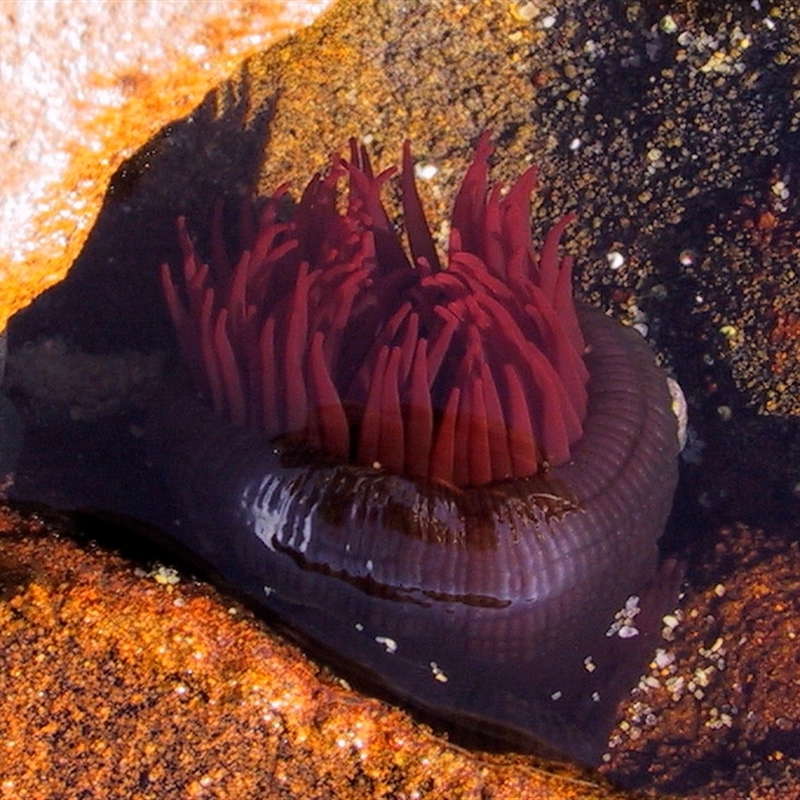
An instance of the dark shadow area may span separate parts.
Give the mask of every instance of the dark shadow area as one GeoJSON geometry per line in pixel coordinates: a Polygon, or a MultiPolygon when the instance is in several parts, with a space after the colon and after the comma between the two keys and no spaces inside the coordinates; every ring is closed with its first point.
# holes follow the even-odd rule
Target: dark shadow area
{"type": "Polygon", "coordinates": [[[253,189],[268,140],[274,99],[268,95],[260,110],[252,111],[247,75],[243,68],[241,82],[218,86],[191,116],[167,126],[119,168],[108,187],[103,207],[82,251],[65,279],[8,322],[10,395],[24,416],[25,438],[9,499],[46,503],[59,508],[91,508],[131,515],[162,526],[173,514],[165,491],[148,464],[142,437],[147,399],[177,366],[175,339],[160,287],[159,270],[161,263],[181,264],[175,218],[184,214],[201,249],[208,248],[203,233],[217,200],[239,198],[253,189]]]}
{"type": "Polygon", "coordinates": [[[665,541],[668,550],[673,548],[698,555],[704,547],[713,546],[713,535],[720,527],[740,523],[765,530],[769,534],[795,540],[800,524],[800,494],[795,485],[800,453],[800,422],[794,417],[760,414],[753,401],[737,384],[733,373],[732,356],[711,304],[703,302],[713,296],[736,295],[736,287],[711,286],[702,274],[681,265],[681,254],[690,254],[693,265],[703,260],[714,234],[739,206],[740,193],[731,191],[717,191],[712,188],[689,202],[682,223],[665,228],[659,241],[646,244],[657,269],[652,281],[668,287],[666,297],[648,297],[642,304],[652,322],[650,329],[659,352],[667,354],[668,363],[689,401],[689,439],[681,462],[681,478],[665,541]]]}
{"type": "Polygon", "coordinates": [[[43,294],[9,324],[9,346],[12,350],[39,338],[57,335],[90,352],[113,352],[129,348],[147,350],[171,346],[172,336],[158,281],[158,268],[162,262],[181,263],[176,231],[176,217],[185,215],[202,248],[206,244],[202,237],[214,203],[221,199],[239,198],[253,190],[268,141],[274,98],[268,98],[259,111],[253,111],[244,68],[235,99],[227,98],[234,90],[225,83],[209,95],[191,116],[168,125],[119,168],[109,184],[103,207],[82,251],[65,280],[43,294]]]}

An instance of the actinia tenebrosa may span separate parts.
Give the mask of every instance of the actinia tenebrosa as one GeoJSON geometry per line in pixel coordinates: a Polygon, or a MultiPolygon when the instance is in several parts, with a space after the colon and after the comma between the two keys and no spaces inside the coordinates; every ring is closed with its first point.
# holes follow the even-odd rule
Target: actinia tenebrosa
{"type": "Polygon", "coordinates": [[[446,258],[441,260],[418,198],[408,144],[399,182],[408,247],[403,244],[379,197],[393,170],[374,175],[365,149],[352,144],[350,162],[336,157],[325,174],[315,176],[286,220],[284,187],[248,214],[242,251],[229,260],[219,212],[212,222],[210,263],[202,260],[181,217],[178,224],[184,274],[178,279],[163,265],[163,292],[194,387],[167,393],[153,413],[151,434],[157,459],[177,492],[186,520],[178,536],[232,582],[346,666],[372,677],[413,704],[527,747],[549,748],[592,764],[602,752],[616,705],[652,650],[664,603],[674,599],[675,564],[658,569],[658,548],[677,478],[678,431],[665,376],[639,333],[572,299],[570,259],[559,257],[559,240],[573,215],[558,220],[535,249],[530,224],[530,196],[537,174],[529,168],[509,190],[488,186],[489,139],[483,136],[455,201],[446,258]],[[337,188],[345,177],[349,188],[343,199],[337,188]],[[620,608],[626,624],[611,624],[620,608]]]}

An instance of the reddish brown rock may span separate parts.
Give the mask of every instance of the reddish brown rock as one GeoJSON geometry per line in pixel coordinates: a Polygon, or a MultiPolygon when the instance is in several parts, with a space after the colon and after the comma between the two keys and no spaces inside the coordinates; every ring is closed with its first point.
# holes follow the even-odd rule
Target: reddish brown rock
{"type": "Polygon", "coordinates": [[[797,777],[800,770],[800,695],[797,690],[800,641],[800,552],[795,536],[767,534],[741,526],[721,530],[715,546],[691,572],[687,596],[656,657],[627,706],[613,742],[606,772],[628,784],[702,800],[773,800],[798,797],[797,777]]]}
{"type": "Polygon", "coordinates": [[[153,564],[143,568],[87,543],[73,540],[77,530],[65,518],[44,518],[1,510],[0,523],[0,797],[119,797],[316,798],[458,798],[611,800],[622,797],[602,779],[564,765],[561,769],[530,758],[469,752],[450,744],[394,707],[360,695],[270,631],[241,606],[172,569],[153,564]]]}

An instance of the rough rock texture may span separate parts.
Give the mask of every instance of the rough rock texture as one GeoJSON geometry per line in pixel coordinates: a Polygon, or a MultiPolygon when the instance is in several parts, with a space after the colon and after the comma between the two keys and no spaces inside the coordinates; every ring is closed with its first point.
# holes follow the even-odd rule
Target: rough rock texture
{"type": "MultiPolygon", "coordinates": [[[[102,212],[69,279],[10,325],[9,390],[27,419],[27,444],[17,471],[17,496],[129,511],[131,486],[149,486],[146,470],[123,478],[112,455],[141,435],[138,406],[165,359],[170,334],[154,277],[162,260],[177,260],[173,217],[185,212],[202,246],[204,222],[216,197],[272,188],[288,178],[301,186],[351,134],[371,141],[379,165],[395,161],[402,139],[411,137],[418,160],[435,174],[422,188],[432,218],[441,218],[476,137],[487,127],[497,135],[496,174],[508,178],[531,160],[539,164],[544,188],[535,208],[540,222],[575,207],[580,217],[569,233],[582,293],[646,333],[683,385],[690,403],[690,438],[667,546],[690,560],[686,597],[653,667],[621,716],[605,769],[618,781],[653,792],[700,798],[783,798],[800,794],[800,713],[794,684],[798,654],[795,635],[800,430],[798,424],[797,161],[798,157],[800,13],[793,2],[621,2],[565,0],[555,9],[540,3],[339,2],[324,23],[244,63],[235,80],[221,84],[188,120],[176,120],[192,102],[175,100],[175,119],[115,171],[102,212]]],[[[401,797],[503,796],[597,797],[607,791],[585,776],[549,779],[545,765],[522,758],[496,759],[450,747],[388,707],[347,692],[290,648],[280,668],[258,673],[266,697],[282,697],[282,674],[301,674],[296,690],[312,700],[284,737],[268,731],[267,764],[279,764],[300,796],[364,796],[363,773],[401,797]],[[341,747],[319,730],[351,730],[361,716],[377,738],[366,763],[357,747],[341,747]],[[349,759],[333,784],[330,775],[343,749],[349,759]],[[403,718],[403,746],[390,736],[403,718]],[[328,702],[331,690],[341,700],[334,715],[328,702]]],[[[88,721],[73,716],[87,705],[77,697],[107,693],[106,670],[137,700],[117,695],[108,719],[144,715],[142,728],[173,730],[175,671],[126,685],[114,659],[142,645],[138,632],[132,645],[115,639],[74,694],[60,695],[62,728],[49,739],[40,734],[41,717],[26,716],[29,694],[15,707],[11,685],[3,716],[21,726],[18,740],[39,748],[39,760],[87,781],[88,761],[67,762],[88,721]]],[[[192,748],[176,747],[183,733],[147,757],[163,794],[260,752],[244,732],[228,739],[211,711],[234,714],[217,685],[229,672],[210,670],[200,686],[217,704],[195,702],[184,722],[191,727],[196,711],[226,742],[222,758],[207,735],[185,734],[192,748]]],[[[101,576],[92,601],[115,603],[106,575],[123,575],[127,592],[139,581],[170,611],[156,631],[183,623],[193,630],[225,615],[205,591],[179,609],[114,557],[68,544],[56,553],[72,568],[50,583],[44,606],[58,609],[88,597],[81,581],[92,571],[101,576]]],[[[27,669],[58,646],[59,621],[9,649],[27,669]]],[[[52,261],[29,257],[30,276],[64,272],[78,247],[52,261]]],[[[0,279],[0,306],[8,313],[24,300],[16,283],[0,279]]],[[[23,539],[22,544],[33,564],[59,542],[23,539]]],[[[40,661],[71,677],[83,661],[45,656],[40,661]]],[[[36,775],[19,775],[9,797],[37,791],[36,775]]],[[[260,643],[272,654],[285,645],[253,622],[260,643]]],[[[7,601],[36,604],[35,581],[7,601]]],[[[2,630],[25,639],[25,629],[8,623],[2,630]]],[[[89,183],[87,210],[103,185],[89,183]]],[[[93,728],[85,750],[106,740],[93,728]]],[[[279,783],[263,783],[264,790],[280,796],[279,783]]],[[[230,782],[216,796],[238,796],[230,782]]],[[[130,116],[122,127],[151,124],[130,116]]],[[[222,654],[202,663],[225,664],[222,654]]],[[[227,632],[214,641],[236,642],[227,632]]]]}
{"type": "Polygon", "coordinates": [[[268,630],[237,603],[161,564],[138,566],[82,540],[79,529],[64,519],[23,516],[4,510],[0,522],[0,797],[20,800],[39,797],[198,798],[449,798],[614,800],[620,796],[602,779],[566,766],[560,769],[526,758],[465,751],[450,744],[394,707],[360,695],[268,630]]]}
{"type": "Polygon", "coordinates": [[[0,151],[3,161],[3,194],[0,198],[0,331],[9,316],[62,276],[80,250],[100,207],[108,180],[124,157],[132,153],[165,124],[186,114],[245,57],[311,20],[329,3],[323,0],[248,2],[241,0],[136,0],[77,2],[66,0],[1,0],[0,13],[0,151]]]}
{"type": "Polygon", "coordinates": [[[613,741],[607,772],[629,784],[706,800],[746,797],[755,800],[798,797],[798,730],[800,726],[800,706],[797,700],[797,663],[800,656],[800,554],[795,536],[766,536],[762,532],[738,526],[721,529],[715,544],[690,571],[688,594],[681,606],[678,623],[665,626],[666,637],[649,671],[639,683],[613,741]]]}

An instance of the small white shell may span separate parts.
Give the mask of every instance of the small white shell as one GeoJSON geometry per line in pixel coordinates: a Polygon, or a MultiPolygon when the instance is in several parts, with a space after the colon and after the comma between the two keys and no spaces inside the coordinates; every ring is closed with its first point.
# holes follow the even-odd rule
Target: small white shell
{"type": "Polygon", "coordinates": [[[678,422],[678,438],[680,450],[684,450],[687,440],[688,410],[687,402],[681,388],[675,379],[668,377],[667,382],[668,387],[672,400],[672,410],[675,415],[678,422]]]}

